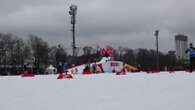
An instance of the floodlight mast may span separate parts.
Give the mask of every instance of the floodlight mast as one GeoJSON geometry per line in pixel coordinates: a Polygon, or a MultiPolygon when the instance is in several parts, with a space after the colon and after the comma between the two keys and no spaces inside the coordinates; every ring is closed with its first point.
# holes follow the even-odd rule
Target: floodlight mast
{"type": "Polygon", "coordinates": [[[72,54],[74,58],[76,55],[76,48],[75,35],[75,30],[76,18],[77,10],[77,6],[76,5],[72,5],[71,4],[69,13],[71,17],[72,30],[70,31],[72,31],[73,43],[72,41],[73,54],[72,54]]]}
{"type": "Polygon", "coordinates": [[[159,63],[159,46],[158,42],[159,30],[155,30],[154,36],[155,34],[156,38],[156,69],[159,70],[160,70],[159,63]]]}

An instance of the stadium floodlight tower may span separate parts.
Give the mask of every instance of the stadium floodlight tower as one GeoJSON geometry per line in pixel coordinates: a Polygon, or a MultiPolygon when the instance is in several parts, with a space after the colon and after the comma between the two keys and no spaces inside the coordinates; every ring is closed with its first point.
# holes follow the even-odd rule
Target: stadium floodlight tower
{"type": "Polygon", "coordinates": [[[77,10],[77,6],[76,5],[72,5],[71,4],[69,13],[71,17],[72,31],[71,29],[72,33],[73,39],[72,45],[73,51],[73,57],[76,56],[76,48],[75,35],[75,30],[76,18],[77,10]]]}
{"type": "Polygon", "coordinates": [[[154,34],[156,38],[156,69],[159,70],[160,70],[159,63],[159,46],[158,42],[159,30],[155,30],[155,33],[154,34]]]}

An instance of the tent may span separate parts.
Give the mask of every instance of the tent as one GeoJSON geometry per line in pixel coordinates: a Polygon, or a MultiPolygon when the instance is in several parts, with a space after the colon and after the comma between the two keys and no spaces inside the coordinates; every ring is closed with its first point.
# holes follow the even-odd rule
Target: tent
{"type": "Polygon", "coordinates": [[[124,65],[124,66],[127,72],[134,72],[138,71],[138,68],[132,66],[127,64],[124,65]]]}
{"type": "Polygon", "coordinates": [[[54,74],[57,73],[57,69],[52,65],[50,65],[50,66],[46,68],[46,73],[50,74],[54,74]]]}

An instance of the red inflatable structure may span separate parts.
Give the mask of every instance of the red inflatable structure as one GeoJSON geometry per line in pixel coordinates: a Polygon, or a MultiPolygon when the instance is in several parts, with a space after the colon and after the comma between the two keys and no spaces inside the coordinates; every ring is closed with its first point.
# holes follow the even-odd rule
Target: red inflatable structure
{"type": "Polygon", "coordinates": [[[147,74],[157,74],[161,72],[158,70],[152,70],[150,71],[146,71],[147,74]]]}
{"type": "Polygon", "coordinates": [[[19,76],[23,77],[34,77],[34,74],[30,73],[24,73],[19,76]]]}
{"type": "Polygon", "coordinates": [[[60,75],[56,78],[60,80],[65,79],[73,79],[73,76],[70,74],[58,74],[60,75]]]}
{"type": "Polygon", "coordinates": [[[122,70],[116,73],[116,75],[126,75],[126,72],[124,67],[122,70]]]}

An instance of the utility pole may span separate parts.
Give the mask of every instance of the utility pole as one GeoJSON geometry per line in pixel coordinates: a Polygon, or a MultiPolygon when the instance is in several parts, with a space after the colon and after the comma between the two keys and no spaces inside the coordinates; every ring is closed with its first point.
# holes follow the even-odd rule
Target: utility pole
{"type": "Polygon", "coordinates": [[[159,30],[156,30],[154,35],[156,36],[156,69],[159,70],[160,70],[159,65],[159,47],[158,42],[159,30]]]}
{"type": "Polygon", "coordinates": [[[77,56],[76,55],[76,48],[75,35],[75,30],[76,18],[77,10],[77,6],[76,5],[72,5],[71,4],[69,13],[71,17],[72,31],[71,29],[72,33],[73,39],[72,45],[73,51],[73,57],[77,56]]]}

